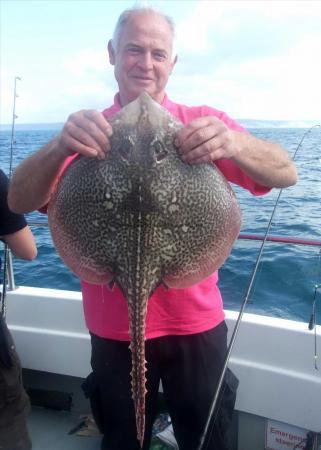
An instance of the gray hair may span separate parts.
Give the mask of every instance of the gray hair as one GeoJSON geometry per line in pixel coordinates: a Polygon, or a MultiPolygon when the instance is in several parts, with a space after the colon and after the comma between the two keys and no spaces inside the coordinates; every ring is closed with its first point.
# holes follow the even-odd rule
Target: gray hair
{"type": "Polygon", "coordinates": [[[174,50],[175,28],[175,23],[171,17],[156,9],[152,7],[144,6],[134,6],[134,7],[124,10],[120,15],[116,24],[113,35],[111,43],[115,52],[118,49],[122,31],[123,31],[124,27],[127,23],[131,16],[142,13],[152,13],[157,15],[163,18],[168,24],[171,31],[173,43],[173,50],[172,48],[173,58],[175,55],[174,50]]]}

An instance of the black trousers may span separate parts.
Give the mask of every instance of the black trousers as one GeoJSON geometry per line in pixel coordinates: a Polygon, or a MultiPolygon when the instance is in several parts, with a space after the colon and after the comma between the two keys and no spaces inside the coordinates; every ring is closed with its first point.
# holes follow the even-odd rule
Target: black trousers
{"type": "Polygon", "coordinates": [[[21,365],[18,355],[15,350],[13,339],[5,322],[0,313],[0,409],[0,449],[5,450],[31,450],[31,441],[28,433],[26,420],[30,410],[30,402],[22,384],[21,365]]]}
{"type": "MultiPolygon", "coordinates": [[[[152,426],[157,414],[157,401],[160,379],[162,383],[165,401],[171,418],[176,439],[180,450],[197,450],[200,438],[204,428],[227,350],[227,328],[224,321],[215,328],[204,333],[182,336],[165,336],[146,341],[147,379],[145,439],[143,449],[148,450],[150,445],[152,426]]],[[[92,356],[91,361],[93,372],[87,380],[84,389],[91,401],[94,416],[99,427],[104,434],[101,449],[106,450],[140,450],[136,435],[136,429],[130,379],[131,357],[128,343],[101,338],[91,334],[92,356]]],[[[225,415],[224,421],[217,419],[207,446],[207,450],[229,450],[226,438],[229,422],[225,415]]],[[[234,406],[235,397],[234,391],[228,414],[229,419],[234,406]]]]}

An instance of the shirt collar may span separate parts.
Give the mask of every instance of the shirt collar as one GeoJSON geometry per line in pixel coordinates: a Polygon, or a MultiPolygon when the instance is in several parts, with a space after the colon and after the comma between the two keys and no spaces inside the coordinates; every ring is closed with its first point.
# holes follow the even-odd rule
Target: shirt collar
{"type": "MultiPolygon", "coordinates": [[[[114,99],[114,103],[111,108],[111,112],[114,113],[116,113],[122,109],[122,107],[120,103],[120,97],[119,92],[115,94],[114,99]]],[[[161,103],[161,107],[162,106],[165,108],[169,107],[172,103],[168,98],[167,94],[165,92],[163,100],[161,103]]]]}

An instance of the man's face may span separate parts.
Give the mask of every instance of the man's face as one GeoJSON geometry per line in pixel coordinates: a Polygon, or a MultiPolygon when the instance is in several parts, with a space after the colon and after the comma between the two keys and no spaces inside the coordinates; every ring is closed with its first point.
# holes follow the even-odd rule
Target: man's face
{"type": "Polygon", "coordinates": [[[176,58],[172,60],[172,35],[170,27],[164,18],[155,14],[149,12],[132,15],[123,29],[121,33],[117,49],[113,49],[110,42],[108,46],[110,63],[115,66],[114,70],[115,76],[119,86],[121,105],[123,106],[137,98],[141,92],[145,91],[151,95],[157,102],[161,103],[163,99],[166,85],[170,74],[175,64],[176,58]]]}

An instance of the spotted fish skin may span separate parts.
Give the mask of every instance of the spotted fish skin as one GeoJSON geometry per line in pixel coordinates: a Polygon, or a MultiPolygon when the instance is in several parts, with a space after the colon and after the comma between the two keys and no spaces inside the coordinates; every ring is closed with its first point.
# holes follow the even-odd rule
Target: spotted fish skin
{"type": "Polygon", "coordinates": [[[109,120],[113,128],[111,140],[111,149],[104,160],[78,156],[67,169],[57,186],[48,206],[49,223],[54,243],[60,255],[68,267],[81,279],[97,284],[118,283],[128,303],[132,361],[131,379],[138,438],[142,447],[144,432],[146,383],[145,340],[145,325],[148,300],[156,288],[163,283],[169,288],[185,288],[201,281],[220,267],[228,256],[240,230],[241,212],[232,189],[216,167],[210,164],[192,165],[182,161],[173,143],[177,131],[183,126],[166,110],[144,93],[109,120]]]}

